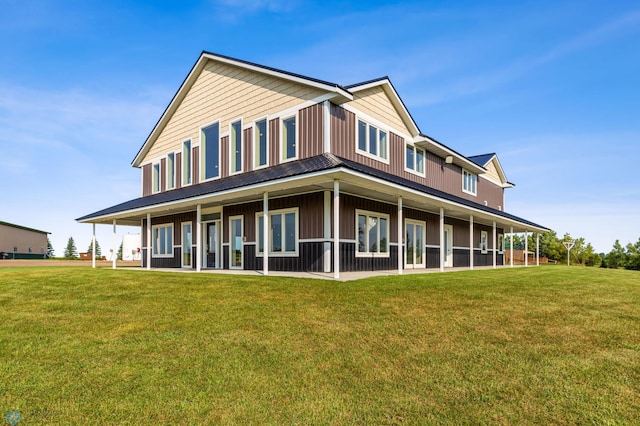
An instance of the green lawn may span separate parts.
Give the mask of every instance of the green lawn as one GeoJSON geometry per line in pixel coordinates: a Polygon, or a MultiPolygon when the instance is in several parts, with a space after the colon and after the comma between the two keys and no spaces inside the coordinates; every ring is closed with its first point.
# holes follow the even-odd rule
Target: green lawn
{"type": "Polygon", "coordinates": [[[135,271],[70,267],[0,269],[0,423],[9,410],[19,410],[24,424],[204,424],[211,423],[292,424],[422,424],[426,423],[557,424],[637,424],[640,418],[640,272],[554,266],[376,278],[352,282],[135,271]]]}

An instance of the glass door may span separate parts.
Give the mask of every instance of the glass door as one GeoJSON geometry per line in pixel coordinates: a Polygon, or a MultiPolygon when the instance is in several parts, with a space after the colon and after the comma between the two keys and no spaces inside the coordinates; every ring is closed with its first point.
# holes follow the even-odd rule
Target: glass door
{"type": "Polygon", "coordinates": [[[405,269],[425,268],[425,258],[424,253],[426,224],[420,221],[406,220],[405,223],[405,269]]]}
{"type": "Polygon", "coordinates": [[[444,250],[445,254],[444,267],[453,267],[453,230],[451,225],[444,225],[444,239],[445,248],[444,250]]]}
{"type": "Polygon", "coordinates": [[[192,268],[192,222],[182,222],[182,257],[181,266],[184,268],[192,268]]]}
{"type": "Polygon", "coordinates": [[[235,216],[229,218],[230,224],[230,252],[229,250],[230,257],[229,264],[231,269],[243,269],[243,216],[235,216]]]}
{"type": "Polygon", "coordinates": [[[221,268],[222,266],[220,254],[221,253],[220,246],[221,221],[213,221],[205,224],[206,241],[205,256],[206,259],[205,268],[221,268]]]}

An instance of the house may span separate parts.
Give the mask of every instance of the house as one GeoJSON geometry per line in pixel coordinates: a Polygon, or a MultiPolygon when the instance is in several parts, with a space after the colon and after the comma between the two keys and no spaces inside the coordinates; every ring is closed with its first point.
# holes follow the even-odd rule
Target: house
{"type": "Polygon", "coordinates": [[[0,221],[0,259],[39,259],[46,258],[48,251],[48,242],[47,238],[48,232],[6,222],[0,221]]]}
{"type": "Polygon", "coordinates": [[[503,265],[504,233],[547,231],[547,228],[505,212],[504,189],[512,188],[495,154],[467,157],[422,132],[387,77],[345,86],[205,51],[202,53],[133,160],[132,166],[141,169],[141,196],[76,219],[83,223],[138,226],[142,234],[142,266],[147,268],[236,269],[268,271],[308,271],[331,272],[338,278],[341,271],[440,268],[503,265]]]}

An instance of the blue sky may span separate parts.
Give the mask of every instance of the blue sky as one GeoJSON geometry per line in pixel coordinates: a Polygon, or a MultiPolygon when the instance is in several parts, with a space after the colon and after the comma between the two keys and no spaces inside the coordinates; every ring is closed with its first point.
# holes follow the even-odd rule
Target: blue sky
{"type": "MultiPolygon", "coordinates": [[[[319,2],[288,0],[233,0],[190,2],[0,0],[0,220],[49,231],[57,255],[62,255],[68,237],[73,236],[81,252],[90,244],[91,225],[76,224],[73,219],[140,195],[140,172],[129,164],[203,49],[345,85],[388,75],[422,131],[465,155],[496,152],[514,188],[506,191],[505,210],[563,233],[584,237],[599,251],[608,252],[617,238],[624,244],[640,237],[640,182],[637,166],[640,155],[640,4],[635,1],[520,1],[319,2]]],[[[98,225],[98,239],[104,250],[111,245],[111,227],[98,225]]],[[[136,228],[118,227],[118,235],[139,232],[136,228]]]]}

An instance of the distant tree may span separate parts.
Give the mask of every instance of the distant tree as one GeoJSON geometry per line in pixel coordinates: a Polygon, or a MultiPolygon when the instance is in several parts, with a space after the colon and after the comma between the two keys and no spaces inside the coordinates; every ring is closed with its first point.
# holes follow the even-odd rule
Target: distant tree
{"type": "Polygon", "coordinates": [[[604,260],[607,267],[616,269],[625,266],[626,254],[624,249],[618,240],[616,240],[611,251],[606,255],[604,260]]]}
{"type": "Polygon", "coordinates": [[[64,257],[67,259],[73,259],[77,258],[77,250],[73,237],[69,237],[69,239],[66,247],[64,253],[64,257]]]}
{"type": "MultiPolygon", "coordinates": [[[[540,234],[540,243],[539,248],[541,257],[546,257],[551,260],[560,260],[564,257],[566,260],[566,250],[557,236],[555,231],[551,230],[540,234]]],[[[535,234],[531,234],[528,239],[528,246],[530,251],[534,251],[536,246],[536,238],[535,234]]]]}
{"type": "MultiPolygon", "coordinates": [[[[96,238],[96,257],[102,256],[101,255],[101,249],[98,241],[96,238]]],[[[87,251],[88,253],[92,253],[93,249],[92,241],[91,243],[90,241],[87,251]]]]}
{"type": "Polygon", "coordinates": [[[626,257],[625,268],[632,270],[640,270],[640,237],[635,244],[628,243],[626,247],[626,257]]]}
{"type": "Polygon", "coordinates": [[[118,250],[117,255],[117,260],[122,260],[123,252],[123,243],[121,243],[118,250]]]}
{"type": "MultiPolygon", "coordinates": [[[[513,248],[517,250],[523,250],[524,248],[524,238],[522,235],[513,233],[513,248]]],[[[511,239],[509,234],[505,238],[505,249],[510,249],[510,243],[511,239]]],[[[534,246],[535,248],[535,244],[534,242],[534,246]]]]}
{"type": "Polygon", "coordinates": [[[51,242],[48,236],[47,237],[47,257],[52,258],[50,257],[54,257],[54,250],[51,242]]]}

